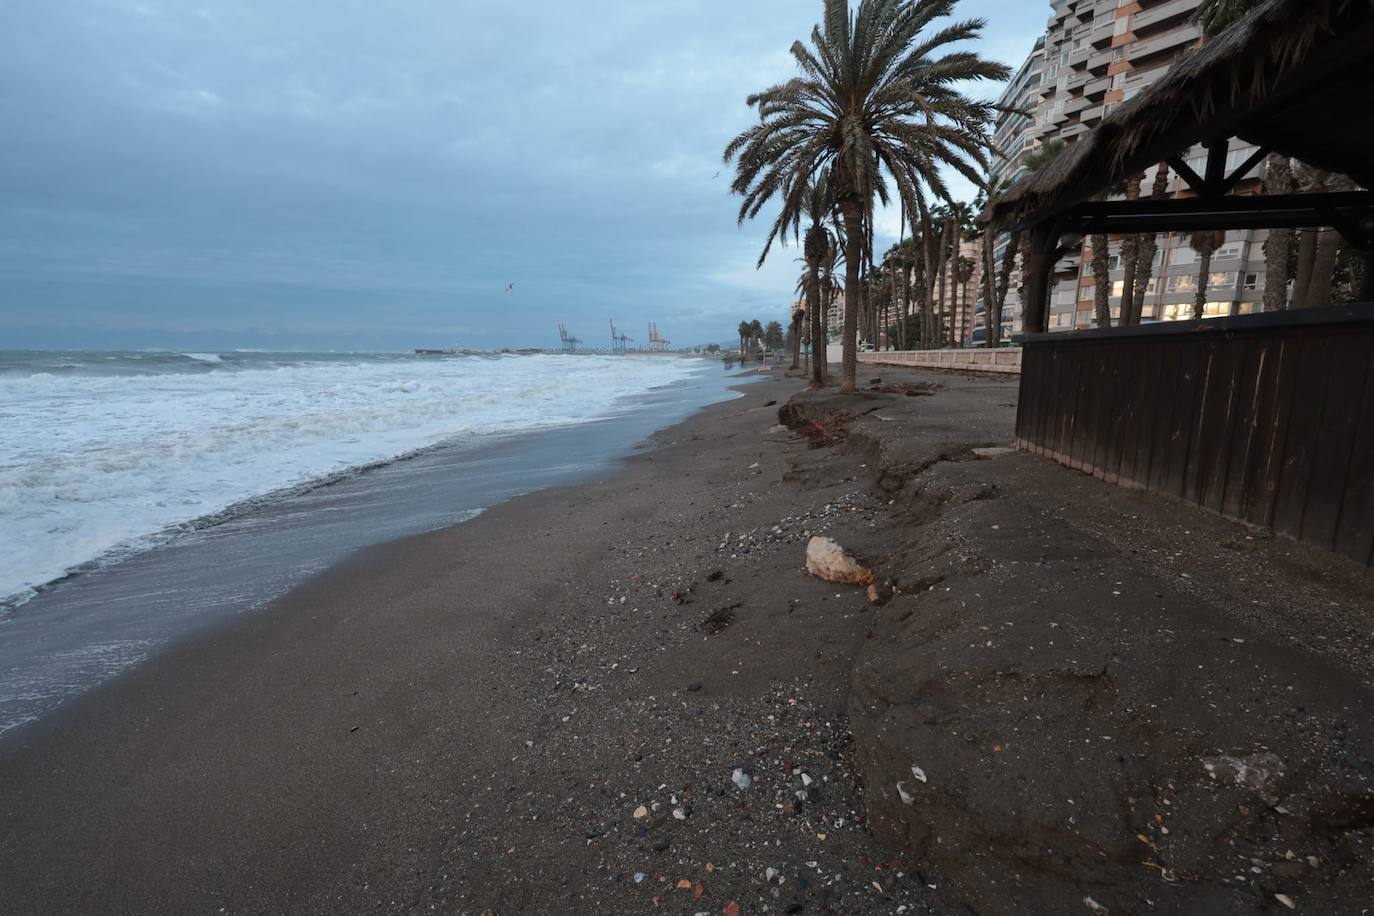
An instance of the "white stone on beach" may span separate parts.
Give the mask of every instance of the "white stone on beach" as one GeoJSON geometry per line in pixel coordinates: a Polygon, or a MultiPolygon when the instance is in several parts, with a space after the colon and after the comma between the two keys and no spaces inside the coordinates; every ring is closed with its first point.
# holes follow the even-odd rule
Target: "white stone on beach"
{"type": "Polygon", "coordinates": [[[871,584],[873,580],[873,573],[859,562],[833,539],[825,537],[812,537],[808,543],[806,551],[806,570],[813,575],[828,581],[864,586],[871,584]]]}

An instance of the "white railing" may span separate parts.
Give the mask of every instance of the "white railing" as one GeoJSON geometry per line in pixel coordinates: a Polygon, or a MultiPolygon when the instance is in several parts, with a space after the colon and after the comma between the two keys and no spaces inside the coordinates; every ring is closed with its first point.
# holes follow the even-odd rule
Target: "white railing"
{"type": "Polygon", "coordinates": [[[938,369],[1020,375],[1022,350],[1018,347],[1010,348],[984,349],[980,348],[958,349],[861,352],[858,356],[859,363],[874,365],[894,365],[938,369]]]}

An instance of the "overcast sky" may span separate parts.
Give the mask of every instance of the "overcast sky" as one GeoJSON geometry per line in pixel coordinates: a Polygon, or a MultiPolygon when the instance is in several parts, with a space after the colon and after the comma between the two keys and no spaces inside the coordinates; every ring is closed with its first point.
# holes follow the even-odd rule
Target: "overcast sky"
{"type": "MultiPolygon", "coordinates": [[[[466,0],[8,0],[0,12],[0,347],[400,348],[443,345],[545,345],[556,343],[559,320],[588,342],[601,343],[611,318],[641,341],[650,319],[676,344],[730,339],[740,318],[782,319],[797,271],[794,248],[776,249],[762,272],[754,269],[764,225],[737,227],[720,151],[750,119],[744,96],[794,73],[786,50],[819,18],[820,0],[602,0],[482,3],[466,0]]],[[[983,53],[1016,67],[1044,27],[1049,5],[1025,0],[963,0],[959,14],[989,19],[983,53]]]]}

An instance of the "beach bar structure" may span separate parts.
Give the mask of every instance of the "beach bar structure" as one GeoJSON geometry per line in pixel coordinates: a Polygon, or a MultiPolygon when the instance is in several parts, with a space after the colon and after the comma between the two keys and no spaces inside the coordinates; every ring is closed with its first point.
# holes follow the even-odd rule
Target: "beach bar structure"
{"type": "Polygon", "coordinates": [[[1270,0],[1178,63],[1163,78],[990,205],[983,218],[1013,223],[1030,239],[1017,434],[1018,446],[1116,484],[1177,497],[1222,514],[1339,552],[1364,565],[1374,563],[1374,198],[1368,190],[1239,196],[1231,190],[1269,151],[1294,157],[1314,167],[1347,176],[1360,188],[1374,187],[1374,0],[1270,0]],[[1364,264],[1355,304],[1045,334],[1053,265],[1074,242],[1089,234],[1333,226],[1364,264]],[[1167,199],[1104,200],[1106,190],[1166,162],[1189,186],[1189,195],[1167,199]],[[1255,156],[1228,171],[1226,152],[1235,138],[1260,147],[1255,156]],[[1199,143],[1209,152],[1201,175],[1182,160],[1184,152],[1199,143]]]}

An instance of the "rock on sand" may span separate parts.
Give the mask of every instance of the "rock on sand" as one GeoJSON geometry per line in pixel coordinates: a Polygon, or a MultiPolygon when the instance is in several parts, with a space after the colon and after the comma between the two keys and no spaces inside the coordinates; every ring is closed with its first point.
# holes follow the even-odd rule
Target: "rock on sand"
{"type": "Polygon", "coordinates": [[[806,569],[813,575],[828,581],[864,586],[872,584],[874,577],[873,572],[865,567],[834,540],[826,537],[812,537],[808,543],[806,553],[806,569]]]}

